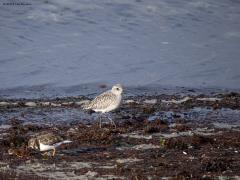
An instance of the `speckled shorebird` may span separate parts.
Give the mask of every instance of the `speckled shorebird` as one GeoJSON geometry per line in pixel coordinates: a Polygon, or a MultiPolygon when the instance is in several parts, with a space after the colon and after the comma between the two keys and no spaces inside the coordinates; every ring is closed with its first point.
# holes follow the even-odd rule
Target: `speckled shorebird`
{"type": "MultiPolygon", "coordinates": [[[[122,98],[122,94],[123,90],[122,85],[118,84],[117,84],[113,86],[112,89],[101,94],[91,101],[83,106],[84,109],[90,109],[96,112],[100,112],[103,114],[107,113],[116,109],[120,106],[122,98]]],[[[116,125],[112,119],[108,116],[107,117],[110,121],[115,127],[116,129],[116,125]]],[[[101,127],[101,115],[100,117],[100,129],[101,127]]]]}
{"type": "Polygon", "coordinates": [[[63,144],[73,142],[68,140],[63,140],[63,138],[59,136],[52,133],[46,133],[32,138],[28,141],[28,147],[41,151],[44,151],[53,150],[52,156],[54,156],[56,152],[56,148],[63,144]]]}

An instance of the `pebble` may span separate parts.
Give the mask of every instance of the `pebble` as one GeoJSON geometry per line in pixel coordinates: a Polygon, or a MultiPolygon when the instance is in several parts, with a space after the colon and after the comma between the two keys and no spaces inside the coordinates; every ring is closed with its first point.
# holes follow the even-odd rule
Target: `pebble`
{"type": "Polygon", "coordinates": [[[25,106],[32,107],[36,107],[38,105],[34,102],[27,102],[26,101],[25,106]]]}
{"type": "Polygon", "coordinates": [[[11,103],[5,102],[0,102],[0,106],[6,106],[10,104],[11,103]]]}
{"type": "Polygon", "coordinates": [[[50,102],[41,102],[40,104],[43,106],[50,106],[50,102]]]}
{"type": "Polygon", "coordinates": [[[56,107],[61,107],[61,104],[53,103],[51,103],[51,106],[56,107]]]}

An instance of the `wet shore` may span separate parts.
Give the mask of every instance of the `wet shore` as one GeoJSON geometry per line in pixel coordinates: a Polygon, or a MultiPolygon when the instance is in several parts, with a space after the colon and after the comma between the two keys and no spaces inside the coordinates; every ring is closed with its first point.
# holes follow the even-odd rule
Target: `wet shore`
{"type": "Polygon", "coordinates": [[[112,117],[117,125],[116,129],[107,122],[99,129],[98,114],[81,110],[80,106],[82,102],[89,99],[83,96],[79,97],[31,100],[27,99],[1,99],[0,111],[1,115],[0,138],[0,179],[82,179],[157,179],[161,177],[167,179],[178,179],[191,178],[214,179],[218,178],[233,179],[239,178],[240,172],[240,93],[228,93],[209,95],[188,95],[184,96],[174,95],[129,96],[125,98],[120,109],[112,113],[112,117]],[[27,147],[28,140],[35,134],[52,132],[74,142],[60,146],[55,156],[51,156],[51,153],[45,154],[27,147]]]}

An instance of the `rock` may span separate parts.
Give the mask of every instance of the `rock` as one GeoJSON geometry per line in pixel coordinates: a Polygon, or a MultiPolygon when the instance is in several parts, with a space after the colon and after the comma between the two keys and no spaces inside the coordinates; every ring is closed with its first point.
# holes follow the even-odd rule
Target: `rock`
{"type": "Polygon", "coordinates": [[[2,101],[4,102],[0,102],[0,106],[6,106],[11,104],[7,102],[2,101]]]}
{"type": "Polygon", "coordinates": [[[34,102],[27,102],[26,101],[25,106],[32,107],[36,107],[38,105],[34,102]]]}
{"type": "Polygon", "coordinates": [[[43,106],[50,106],[50,102],[41,102],[40,104],[43,106]]]}

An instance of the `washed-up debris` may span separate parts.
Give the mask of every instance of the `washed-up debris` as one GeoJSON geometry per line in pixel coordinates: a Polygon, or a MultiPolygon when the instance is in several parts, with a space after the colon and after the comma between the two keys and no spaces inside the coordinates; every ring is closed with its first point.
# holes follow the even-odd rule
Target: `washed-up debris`
{"type": "Polygon", "coordinates": [[[84,112],[81,108],[81,102],[88,98],[68,98],[49,100],[1,100],[1,102],[8,102],[0,106],[0,134],[0,179],[101,179],[159,179],[159,177],[167,177],[173,179],[197,179],[205,176],[211,180],[223,176],[230,179],[239,176],[240,128],[239,129],[240,110],[238,98],[238,94],[223,95],[209,97],[204,95],[182,99],[177,96],[169,96],[165,95],[149,97],[132,97],[124,100],[133,100],[128,103],[123,103],[119,109],[111,114],[117,125],[116,129],[112,128],[109,124],[105,124],[103,128],[99,128],[97,123],[98,113],[84,112]],[[55,156],[45,156],[37,150],[28,147],[29,140],[43,133],[55,133],[63,138],[62,140],[71,140],[72,142],[59,147],[55,156]],[[164,100],[171,101],[171,99],[176,100],[163,104],[164,100]],[[35,102],[36,106],[31,104],[25,105],[29,102],[35,102]],[[212,99],[217,97],[222,99],[212,99]],[[13,106],[13,102],[18,104],[13,106]]]}

